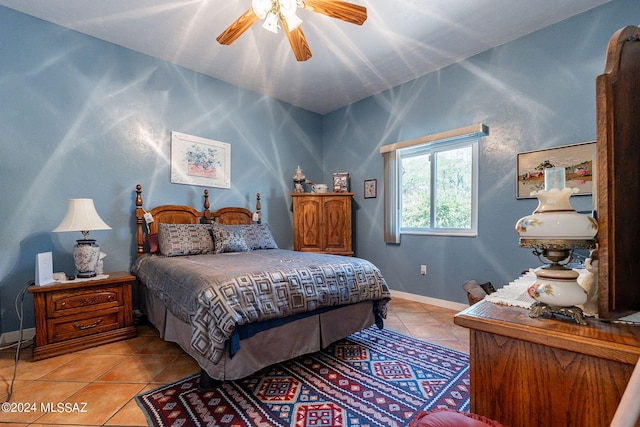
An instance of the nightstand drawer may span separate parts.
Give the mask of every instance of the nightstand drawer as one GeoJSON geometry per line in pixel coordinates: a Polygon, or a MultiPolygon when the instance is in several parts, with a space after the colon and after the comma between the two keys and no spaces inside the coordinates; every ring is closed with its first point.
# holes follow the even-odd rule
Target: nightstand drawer
{"type": "Polygon", "coordinates": [[[78,290],[54,293],[46,296],[46,309],[47,317],[51,318],[95,311],[115,307],[122,305],[123,298],[121,286],[113,286],[84,290],[78,290]]]}
{"type": "Polygon", "coordinates": [[[124,326],[123,322],[122,309],[117,307],[112,309],[102,310],[98,313],[88,316],[70,316],[53,320],[50,324],[48,341],[52,343],[112,330],[120,328],[124,326]]]}

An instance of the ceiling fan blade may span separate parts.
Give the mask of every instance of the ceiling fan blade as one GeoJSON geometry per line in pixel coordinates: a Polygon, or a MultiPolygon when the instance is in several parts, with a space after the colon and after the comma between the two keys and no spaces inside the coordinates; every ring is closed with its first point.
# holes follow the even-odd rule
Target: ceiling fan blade
{"type": "Polygon", "coordinates": [[[216,40],[221,44],[230,45],[258,20],[258,18],[253,9],[254,8],[250,8],[243,14],[226,29],[218,36],[216,40]]]}
{"type": "Polygon", "coordinates": [[[358,25],[362,25],[367,20],[367,12],[365,7],[347,2],[336,0],[304,0],[305,9],[347,22],[358,25]]]}
{"type": "Polygon", "coordinates": [[[312,54],[307,42],[306,38],[300,25],[293,30],[289,32],[287,24],[285,20],[280,20],[284,31],[288,39],[293,52],[296,58],[299,62],[305,61],[311,58],[312,54]]]}

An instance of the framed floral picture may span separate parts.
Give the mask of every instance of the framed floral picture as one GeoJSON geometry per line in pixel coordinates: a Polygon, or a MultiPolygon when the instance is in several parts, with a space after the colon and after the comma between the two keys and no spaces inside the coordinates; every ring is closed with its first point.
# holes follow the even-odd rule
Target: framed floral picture
{"type": "Polygon", "coordinates": [[[230,144],[218,141],[171,131],[171,182],[173,183],[224,188],[230,188],[230,153],[231,149],[230,144]]]}
{"type": "Polygon", "coordinates": [[[364,180],[364,197],[365,199],[370,198],[376,198],[377,196],[377,180],[375,179],[364,180]]]}

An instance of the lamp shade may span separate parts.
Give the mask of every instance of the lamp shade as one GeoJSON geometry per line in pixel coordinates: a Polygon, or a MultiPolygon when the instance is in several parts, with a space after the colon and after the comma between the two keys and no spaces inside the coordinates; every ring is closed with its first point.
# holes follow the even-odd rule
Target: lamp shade
{"type": "Polygon", "coordinates": [[[100,217],[97,212],[94,205],[93,199],[80,198],[78,199],[69,199],[67,211],[61,222],[52,232],[65,232],[76,231],[87,232],[93,230],[106,230],[111,229],[100,217]]]}

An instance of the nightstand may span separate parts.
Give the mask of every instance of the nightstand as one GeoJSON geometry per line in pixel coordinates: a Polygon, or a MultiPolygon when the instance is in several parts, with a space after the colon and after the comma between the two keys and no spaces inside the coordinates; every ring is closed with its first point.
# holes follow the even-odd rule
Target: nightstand
{"type": "Polygon", "coordinates": [[[33,353],[34,361],[80,350],[136,336],[136,331],[133,321],[131,284],[137,278],[125,272],[107,273],[108,278],[71,281],[59,284],[40,286],[30,286],[27,291],[33,295],[36,330],[36,343],[33,353]]]}

